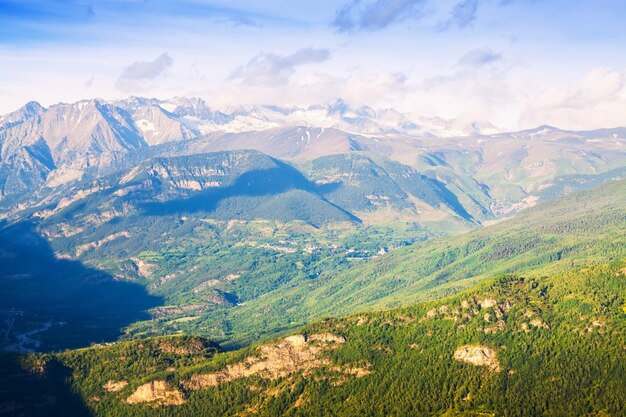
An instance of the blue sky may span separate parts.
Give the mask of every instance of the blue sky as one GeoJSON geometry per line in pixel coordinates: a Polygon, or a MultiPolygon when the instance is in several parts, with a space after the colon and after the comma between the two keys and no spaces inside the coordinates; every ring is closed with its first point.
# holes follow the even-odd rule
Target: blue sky
{"type": "Polygon", "coordinates": [[[94,97],[110,99],[136,95],[166,98],[178,95],[200,95],[216,108],[246,104],[306,105],[332,102],[341,97],[353,104],[395,108],[416,115],[459,119],[467,122],[488,121],[508,130],[548,123],[570,128],[591,128],[626,124],[626,2],[615,0],[355,0],[318,1],[278,0],[257,1],[67,0],[0,0],[0,113],[6,113],[33,99],[45,105],[94,97]]]}

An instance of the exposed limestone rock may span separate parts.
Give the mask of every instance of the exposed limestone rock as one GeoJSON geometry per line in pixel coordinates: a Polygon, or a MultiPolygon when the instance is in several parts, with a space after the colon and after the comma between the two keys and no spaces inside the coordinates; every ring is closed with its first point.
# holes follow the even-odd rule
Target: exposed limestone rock
{"type": "Polygon", "coordinates": [[[530,323],[533,326],[539,328],[543,328],[548,329],[549,327],[547,324],[540,319],[538,318],[531,320],[530,323]]]}
{"type": "Polygon", "coordinates": [[[482,309],[483,308],[488,308],[493,307],[497,304],[497,300],[493,299],[484,299],[479,303],[482,309]]]}
{"type": "Polygon", "coordinates": [[[85,198],[88,196],[101,190],[101,187],[93,187],[89,189],[83,189],[76,192],[70,197],[65,197],[60,200],[56,207],[55,212],[67,207],[75,202],[85,198]]]}
{"type": "Polygon", "coordinates": [[[181,392],[177,389],[168,385],[167,381],[152,381],[137,388],[133,394],[127,398],[126,402],[130,404],[147,403],[151,403],[156,406],[163,405],[182,405],[185,401],[181,392]]]}
{"type": "Polygon", "coordinates": [[[403,314],[399,314],[395,316],[397,320],[404,323],[405,324],[411,324],[415,322],[415,318],[403,314]]]}
{"type": "Polygon", "coordinates": [[[30,366],[29,371],[30,372],[34,374],[43,375],[45,374],[46,370],[47,363],[43,360],[37,360],[30,366]]]}
{"type": "Polygon", "coordinates": [[[595,329],[598,333],[602,334],[606,332],[606,322],[603,320],[593,320],[586,328],[585,330],[590,333],[594,331],[595,329]]]}
{"type": "Polygon", "coordinates": [[[297,399],[295,403],[293,405],[294,408],[299,408],[305,402],[306,398],[304,393],[302,393],[297,399]]]}
{"type": "MultiPolygon", "coordinates": [[[[319,341],[325,343],[334,343],[341,344],[345,343],[345,338],[340,336],[337,336],[329,333],[326,333],[322,334],[318,334],[310,335],[306,341],[306,342],[319,341]]],[[[286,340],[290,338],[285,339],[286,340]]]]}
{"type": "Polygon", "coordinates": [[[159,269],[159,266],[155,264],[145,262],[139,258],[134,257],[130,259],[137,268],[137,272],[142,276],[146,278],[150,278],[155,271],[159,269]]]}
{"type": "Polygon", "coordinates": [[[437,314],[437,310],[434,308],[430,310],[426,313],[426,318],[431,318],[436,316],[437,314]]]}
{"type": "Polygon", "coordinates": [[[505,313],[509,312],[513,306],[513,303],[512,303],[508,300],[502,303],[501,303],[499,307],[502,312],[505,313]]]}
{"type": "Polygon", "coordinates": [[[184,383],[188,389],[200,389],[204,387],[215,386],[236,379],[255,375],[268,379],[277,379],[301,371],[308,371],[331,364],[328,360],[321,357],[322,352],[334,349],[345,343],[345,339],[331,334],[315,334],[308,337],[301,335],[290,336],[275,344],[262,345],[259,349],[260,357],[249,357],[241,362],[230,365],[220,371],[192,376],[190,380],[184,383]]]}
{"type": "Polygon", "coordinates": [[[500,320],[494,325],[489,327],[484,328],[484,333],[487,334],[492,334],[496,333],[505,329],[506,325],[504,321],[500,320]]]}
{"type": "Polygon", "coordinates": [[[188,304],[190,305],[174,306],[166,306],[154,308],[151,313],[154,318],[165,318],[173,316],[180,314],[198,314],[203,312],[207,310],[206,305],[200,304],[188,304]]]}
{"type": "Polygon", "coordinates": [[[226,276],[226,280],[228,281],[232,281],[236,279],[241,277],[241,274],[237,273],[231,273],[226,276]]]}
{"type": "Polygon", "coordinates": [[[47,230],[43,232],[45,236],[49,238],[70,237],[80,234],[84,231],[84,227],[75,227],[70,225],[66,223],[58,223],[57,225],[58,231],[53,231],[47,230]]]}
{"type": "Polygon", "coordinates": [[[466,345],[458,348],[454,353],[454,359],[476,366],[487,366],[493,371],[500,371],[500,365],[495,350],[484,346],[476,345],[466,345]]]}
{"type": "Polygon", "coordinates": [[[355,377],[360,378],[366,376],[372,373],[370,364],[366,364],[366,367],[332,367],[331,370],[336,372],[343,373],[343,374],[357,376],[355,377]]]}
{"type": "Polygon", "coordinates": [[[220,281],[217,279],[211,279],[209,280],[204,282],[200,284],[196,287],[193,290],[194,293],[199,293],[206,289],[213,287],[220,284],[220,281]]]}
{"type": "Polygon", "coordinates": [[[121,381],[117,381],[109,380],[106,384],[102,385],[106,392],[116,392],[120,391],[125,388],[128,384],[128,382],[123,380],[121,381]]]}
{"type": "Polygon", "coordinates": [[[119,238],[130,238],[131,234],[127,231],[124,231],[109,235],[100,240],[81,245],[76,248],[76,256],[79,256],[88,250],[98,248],[104,244],[119,238]]]}

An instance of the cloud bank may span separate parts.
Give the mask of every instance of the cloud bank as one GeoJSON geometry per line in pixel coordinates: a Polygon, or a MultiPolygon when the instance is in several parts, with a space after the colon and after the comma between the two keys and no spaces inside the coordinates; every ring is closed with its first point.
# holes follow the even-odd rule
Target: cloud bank
{"type": "Polygon", "coordinates": [[[338,11],[331,25],[340,31],[345,32],[357,30],[367,30],[374,31],[382,29],[394,23],[409,19],[421,18],[426,0],[380,0],[372,1],[354,0],[345,5],[338,11]]]}
{"type": "Polygon", "coordinates": [[[575,82],[546,89],[529,102],[521,115],[522,123],[530,125],[549,124],[577,129],[626,126],[626,69],[604,68],[594,68],[585,77],[575,82]]]}
{"type": "Polygon", "coordinates": [[[173,60],[166,52],[151,61],[138,61],[125,68],[119,77],[116,82],[116,86],[119,90],[126,91],[131,91],[141,89],[144,87],[144,82],[155,79],[173,65],[173,60]]]}
{"type": "Polygon", "coordinates": [[[478,48],[470,51],[463,56],[458,60],[458,65],[465,66],[480,66],[490,64],[502,60],[502,54],[494,52],[488,49],[484,49],[478,48]]]}
{"type": "Polygon", "coordinates": [[[331,54],[330,50],[321,48],[313,48],[309,47],[297,51],[290,55],[284,56],[268,53],[262,53],[252,58],[247,64],[237,67],[231,74],[229,80],[236,80],[246,85],[280,86],[286,84],[295,72],[297,67],[307,64],[324,62],[329,59],[331,54]]]}

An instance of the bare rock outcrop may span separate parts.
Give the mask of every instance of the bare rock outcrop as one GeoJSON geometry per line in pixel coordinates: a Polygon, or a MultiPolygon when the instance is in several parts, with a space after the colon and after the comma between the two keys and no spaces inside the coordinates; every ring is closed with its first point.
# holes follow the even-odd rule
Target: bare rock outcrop
{"type": "Polygon", "coordinates": [[[153,381],[140,386],[127,398],[126,402],[130,404],[149,403],[155,406],[168,405],[182,405],[185,401],[181,392],[176,388],[171,386],[165,381],[153,381]]]}
{"type": "Polygon", "coordinates": [[[155,271],[159,269],[158,265],[146,262],[137,257],[133,257],[129,259],[135,266],[140,276],[147,278],[151,278],[155,271]]]}
{"type": "Polygon", "coordinates": [[[487,366],[493,371],[500,371],[501,368],[498,360],[496,351],[488,347],[477,345],[465,345],[458,348],[454,353],[454,359],[476,366],[487,366]]]}
{"type": "Polygon", "coordinates": [[[116,392],[120,391],[125,388],[128,384],[128,382],[123,380],[121,381],[117,381],[109,380],[106,384],[102,385],[106,392],[116,392]]]}
{"type": "Polygon", "coordinates": [[[256,357],[249,357],[242,361],[228,366],[217,372],[194,375],[191,379],[185,382],[185,386],[190,389],[200,389],[204,387],[215,386],[236,379],[255,375],[268,379],[277,379],[301,371],[309,371],[324,366],[330,365],[329,361],[321,356],[323,352],[337,348],[346,341],[343,337],[330,334],[315,334],[308,337],[301,335],[290,336],[275,344],[262,345],[259,349],[260,356],[256,357]]]}

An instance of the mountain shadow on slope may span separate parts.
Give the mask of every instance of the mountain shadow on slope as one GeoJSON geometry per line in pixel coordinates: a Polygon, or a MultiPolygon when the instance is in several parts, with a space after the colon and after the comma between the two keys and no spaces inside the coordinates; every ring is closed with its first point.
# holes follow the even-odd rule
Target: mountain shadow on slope
{"type": "Polygon", "coordinates": [[[391,178],[406,192],[425,202],[433,207],[438,207],[446,206],[463,219],[475,223],[475,219],[466,210],[453,192],[448,189],[444,183],[435,178],[431,178],[421,174],[411,167],[399,163],[394,161],[386,161],[382,164],[391,178]]]}
{"type": "Polygon", "coordinates": [[[19,352],[36,351],[47,351],[88,346],[89,344],[114,341],[120,336],[123,328],[136,321],[150,318],[145,310],[162,304],[161,298],[150,295],[140,285],[115,280],[113,276],[75,261],[56,258],[48,242],[36,232],[32,223],[23,222],[0,228],[0,308],[2,332],[0,345],[6,350],[19,352]]]}
{"type": "Polygon", "coordinates": [[[57,360],[53,358],[44,363],[41,359],[28,358],[12,354],[0,354],[0,416],[23,417],[86,417],[92,415],[81,398],[72,390],[68,383],[72,371],[57,360]]]}
{"type": "Polygon", "coordinates": [[[262,169],[253,169],[242,173],[231,184],[178,195],[169,201],[147,201],[140,204],[140,207],[146,215],[166,215],[203,212],[221,219],[240,219],[249,220],[260,218],[285,221],[302,220],[316,226],[333,221],[342,221],[361,222],[356,216],[329,201],[319,193],[315,186],[304,177],[298,170],[283,162],[271,159],[276,166],[262,169]]]}
{"type": "Polygon", "coordinates": [[[415,209],[415,204],[410,201],[412,197],[437,209],[446,207],[462,219],[469,222],[476,222],[473,218],[460,203],[456,195],[445,187],[445,183],[421,174],[411,167],[389,160],[375,161],[371,158],[362,154],[355,153],[351,154],[340,154],[321,157],[313,161],[308,176],[314,181],[320,184],[319,192],[334,203],[354,212],[363,211],[372,211],[388,206],[398,210],[415,209]]]}

